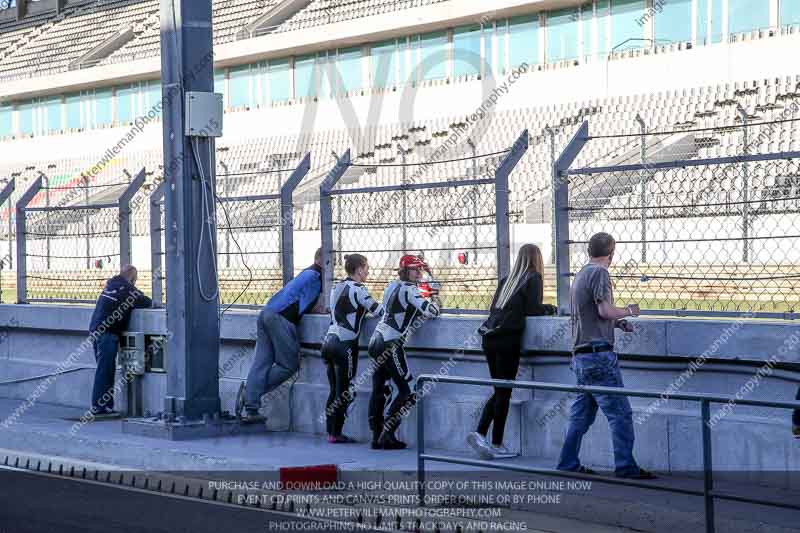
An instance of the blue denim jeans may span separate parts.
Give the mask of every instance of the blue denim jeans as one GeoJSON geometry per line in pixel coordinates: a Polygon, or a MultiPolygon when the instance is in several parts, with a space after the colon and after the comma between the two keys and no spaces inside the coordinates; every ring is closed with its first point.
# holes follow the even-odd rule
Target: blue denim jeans
{"type": "MultiPolygon", "coordinates": [[[[614,453],[615,471],[617,475],[635,474],[640,469],[633,456],[634,429],[630,404],[626,396],[601,394],[579,393],[571,407],[569,426],[559,460],[558,469],[572,471],[578,470],[581,466],[579,455],[582,439],[595,420],[599,405],[608,420],[612,435],[614,453]]],[[[578,385],[616,387],[624,387],[616,353],[609,351],[605,352],[575,354],[571,366],[576,375],[578,385]]]]}
{"type": "Polygon", "coordinates": [[[92,393],[92,408],[98,410],[105,408],[114,409],[114,400],[113,396],[116,364],[116,359],[119,343],[119,337],[116,333],[105,332],[97,337],[93,342],[94,348],[94,353],[97,364],[92,393]]]}
{"type": "Polygon", "coordinates": [[[299,352],[300,348],[297,336],[296,326],[281,315],[271,311],[264,307],[260,312],[257,323],[257,337],[254,361],[247,378],[245,397],[245,405],[248,410],[258,410],[261,405],[261,397],[277,388],[297,371],[299,367],[299,352]]]}

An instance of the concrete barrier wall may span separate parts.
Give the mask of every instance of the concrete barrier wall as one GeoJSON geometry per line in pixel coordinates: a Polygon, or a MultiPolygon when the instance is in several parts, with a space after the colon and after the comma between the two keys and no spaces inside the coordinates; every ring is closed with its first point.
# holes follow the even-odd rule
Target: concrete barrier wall
{"type": "MultiPolygon", "coordinates": [[[[646,318],[635,321],[636,333],[620,335],[617,340],[626,387],[659,391],[706,392],[766,399],[793,399],[800,380],[800,325],[789,322],[646,318]],[[690,362],[699,358],[702,363],[695,372],[688,370],[690,362]]],[[[77,350],[86,338],[91,308],[30,305],[0,305],[0,382],[52,373],[68,358],[70,368],[84,368],[59,377],[46,389],[37,391],[44,379],[0,387],[0,396],[23,400],[35,395],[41,401],[72,406],[88,406],[95,360],[90,350],[77,350]]],[[[790,415],[787,411],[737,407],[713,427],[715,468],[750,473],[757,480],[766,471],[800,470],[800,449],[790,437],[790,415]]],[[[643,466],[663,471],[697,470],[701,463],[699,404],[672,400],[656,404],[646,399],[632,399],[636,429],[636,454],[643,466]]],[[[327,316],[306,316],[299,329],[304,353],[296,381],[264,399],[271,429],[324,434],[323,406],[328,393],[324,366],[316,349],[328,325],[327,316]]],[[[452,316],[426,322],[409,341],[410,366],[414,374],[446,372],[451,375],[489,377],[476,332],[482,318],[452,316]]],[[[519,390],[514,392],[506,437],[507,444],[529,456],[556,461],[563,440],[571,397],[565,394],[519,390]]],[[[426,441],[435,448],[465,452],[465,434],[474,428],[482,405],[491,392],[486,388],[438,384],[426,399],[426,441]]],[[[569,369],[569,322],[565,317],[529,318],[524,338],[525,357],[517,378],[571,384],[575,381],[569,369]]],[[[223,319],[220,361],[220,392],[224,410],[233,411],[236,393],[251,364],[255,337],[255,312],[228,312],[223,319]]],[[[375,323],[368,320],[362,333],[357,396],[345,429],[348,434],[367,441],[367,407],[371,382],[365,347],[375,323]]],[[[608,468],[612,465],[611,443],[606,422],[600,419],[584,440],[583,460],[588,464],[608,468]]],[[[152,414],[161,411],[167,383],[163,374],[147,374],[143,379],[144,409],[152,414]]],[[[151,334],[166,334],[165,313],[160,310],[135,311],[130,329],[151,334]]],[[[401,428],[401,436],[411,441],[416,437],[413,413],[401,428]]],[[[124,394],[117,403],[124,410],[124,394]]],[[[712,415],[722,406],[713,406],[712,415]]]]}

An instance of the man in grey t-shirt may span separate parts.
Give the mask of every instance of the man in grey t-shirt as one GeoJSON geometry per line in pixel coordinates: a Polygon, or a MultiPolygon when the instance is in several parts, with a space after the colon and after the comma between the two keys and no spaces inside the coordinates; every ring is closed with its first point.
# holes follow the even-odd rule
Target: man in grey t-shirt
{"type": "MultiPolygon", "coordinates": [[[[616,387],[624,387],[614,344],[614,328],[618,327],[627,332],[633,332],[633,327],[624,318],[637,315],[639,311],[638,305],[632,304],[625,308],[616,307],[608,269],[613,259],[615,244],[613,237],[606,233],[597,233],[590,239],[588,249],[590,260],[576,276],[571,288],[570,300],[571,320],[574,343],[572,368],[576,375],[578,385],[616,387]]],[[[570,422],[558,465],[560,470],[594,473],[580,465],[579,455],[582,438],[594,422],[599,407],[608,419],[611,431],[614,450],[615,474],[619,477],[638,479],[653,479],[653,475],[639,467],[633,456],[634,432],[631,408],[627,396],[587,393],[579,393],[571,407],[570,422]]]]}

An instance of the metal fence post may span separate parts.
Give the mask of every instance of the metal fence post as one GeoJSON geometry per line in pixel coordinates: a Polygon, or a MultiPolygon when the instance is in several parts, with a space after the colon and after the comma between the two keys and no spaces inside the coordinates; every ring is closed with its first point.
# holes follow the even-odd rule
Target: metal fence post
{"type": "Polygon", "coordinates": [[[130,201],[143,184],[146,177],[145,168],[142,168],[133,180],[127,187],[118,200],[119,234],[119,242],[120,266],[132,263],[130,215],[131,216],[130,201]]]}
{"type": "MultiPolygon", "coordinates": [[[[547,124],[544,129],[545,133],[548,135],[550,143],[551,163],[551,172],[555,165],[556,157],[556,148],[555,131],[547,124]]],[[[551,240],[551,263],[555,265],[557,249],[556,240],[554,231],[552,231],[551,240]]],[[[551,207],[550,212],[551,228],[553,227],[556,215],[554,209],[555,203],[551,201],[551,207]]],[[[544,206],[542,206],[542,219],[544,222],[544,206]]],[[[551,200],[554,195],[555,191],[551,191],[551,200]]]]}
{"type": "Polygon", "coordinates": [[[701,401],[702,442],[703,450],[703,461],[704,483],[703,489],[705,516],[705,529],[706,533],[715,533],[714,507],[713,484],[713,460],[711,444],[710,423],[710,408],[709,401],[705,399],[701,401]]]}
{"type": "Polygon", "coordinates": [[[27,238],[26,229],[26,207],[41,189],[43,180],[41,174],[32,183],[24,194],[18,200],[16,206],[16,232],[17,254],[17,303],[27,303],[27,264],[26,257],[27,251],[26,242],[27,238]]]}
{"type": "Polygon", "coordinates": [[[420,392],[425,380],[418,380],[415,387],[416,391],[417,405],[416,404],[417,427],[417,478],[418,488],[419,506],[425,507],[425,462],[424,458],[425,450],[425,423],[424,416],[425,412],[424,403],[425,394],[420,392]]]}
{"type": "Polygon", "coordinates": [[[333,230],[332,207],[332,197],[331,192],[351,164],[351,153],[349,148],[339,159],[320,186],[320,209],[321,243],[323,270],[321,299],[320,300],[323,307],[327,308],[330,290],[332,286],[334,273],[333,256],[333,230]]]}
{"type": "MultiPolygon", "coordinates": [[[[48,271],[51,267],[51,260],[50,253],[51,249],[50,234],[50,211],[49,209],[45,211],[45,220],[46,260],[46,264],[48,271]]],[[[50,178],[40,170],[39,175],[44,182],[45,192],[45,205],[48,209],[50,206],[50,178]]]]}
{"type": "Polygon", "coordinates": [[[164,196],[165,182],[161,182],[151,195],[149,201],[150,248],[151,252],[151,290],[153,305],[155,307],[163,307],[163,287],[162,254],[163,254],[161,233],[163,229],[161,226],[162,210],[162,206],[161,202],[164,196]]]}
{"type": "MultiPolygon", "coordinates": [[[[91,263],[91,228],[90,219],[91,215],[88,209],[84,218],[84,223],[86,235],[85,243],[86,257],[86,266],[87,270],[92,268],[91,263]]],[[[89,190],[89,179],[84,173],[81,176],[84,187],[84,200],[87,207],[89,206],[90,193],[89,190]]]]}
{"type": "MultiPolygon", "coordinates": [[[[746,158],[742,165],[743,191],[742,216],[743,257],[743,263],[748,263],[750,259],[750,243],[749,234],[750,230],[749,211],[749,185],[748,166],[746,158]]],[[[743,150],[745,159],[749,154],[748,123],[749,117],[747,111],[738,103],[737,108],[741,116],[743,127],[743,150]]]]}
{"type": "MultiPolygon", "coordinates": [[[[15,188],[15,181],[13,177],[7,181],[5,186],[0,194],[0,206],[4,205],[7,201],[11,206],[10,198],[15,188]]],[[[2,303],[2,271],[6,264],[5,257],[0,262],[0,303],[2,303]]],[[[11,261],[11,255],[9,254],[8,268],[10,269],[12,264],[11,261]]],[[[11,218],[10,208],[7,212],[10,220],[11,218]]],[[[9,225],[9,240],[11,235],[11,229],[9,225]]]]}
{"type": "MultiPolygon", "coordinates": [[[[401,209],[402,223],[402,246],[403,254],[408,254],[407,223],[407,191],[403,187],[402,192],[402,205],[401,209]]],[[[402,160],[402,179],[401,183],[405,187],[407,183],[407,177],[406,154],[404,147],[399,143],[397,143],[397,150],[402,160]]]]}
{"type": "MultiPolygon", "coordinates": [[[[641,214],[641,261],[643,264],[647,262],[647,229],[646,206],[646,169],[640,170],[640,192],[641,214]]],[[[646,125],[641,115],[637,113],[636,120],[639,124],[641,133],[640,138],[641,164],[646,165],[646,125]]]]}
{"type": "Polygon", "coordinates": [[[295,189],[310,170],[311,156],[308,152],[303,159],[281,187],[280,192],[280,242],[282,277],[285,285],[294,277],[293,244],[293,193],[295,189]]]}
{"type": "Polygon", "coordinates": [[[557,305],[559,309],[559,314],[566,315],[569,311],[570,267],[569,204],[569,180],[566,172],[587,142],[588,138],[588,121],[584,121],[553,165],[552,177],[553,181],[553,230],[555,234],[557,305]]]}
{"type": "Polygon", "coordinates": [[[526,128],[514,143],[509,152],[504,157],[495,171],[495,217],[497,248],[497,270],[498,280],[508,276],[510,271],[510,225],[509,202],[509,176],[529,147],[529,133],[526,128]]]}
{"type": "MultiPolygon", "coordinates": [[[[473,218],[472,224],[473,234],[473,251],[474,255],[472,264],[478,265],[479,255],[478,218],[479,209],[478,206],[478,197],[480,190],[478,185],[473,188],[472,202],[473,218]]],[[[477,148],[472,139],[468,137],[466,141],[471,148],[473,160],[472,161],[472,173],[471,177],[474,179],[478,179],[478,169],[477,148]]]]}

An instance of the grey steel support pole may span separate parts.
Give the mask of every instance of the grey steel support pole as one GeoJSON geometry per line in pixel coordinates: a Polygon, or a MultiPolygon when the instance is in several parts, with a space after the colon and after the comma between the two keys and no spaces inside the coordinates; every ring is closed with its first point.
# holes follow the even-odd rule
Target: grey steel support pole
{"type": "Polygon", "coordinates": [[[146,176],[145,168],[142,168],[120,197],[118,201],[119,233],[119,242],[120,266],[128,264],[132,264],[131,239],[131,216],[130,201],[143,184],[146,176]]]}
{"type": "MultiPolygon", "coordinates": [[[[473,189],[472,201],[473,217],[473,248],[474,260],[473,264],[477,264],[478,256],[478,217],[479,213],[478,208],[478,202],[479,186],[475,186],[473,189]]],[[[472,153],[472,179],[478,179],[478,173],[477,150],[476,146],[471,138],[467,138],[467,142],[471,149],[472,153]]]]}
{"type": "Polygon", "coordinates": [[[510,150],[503,158],[495,171],[495,216],[497,251],[497,272],[498,280],[508,276],[510,271],[510,226],[509,203],[509,176],[529,148],[529,133],[526,128],[514,143],[510,150]]]}
{"type": "MultiPolygon", "coordinates": [[[[9,221],[11,220],[11,195],[15,188],[15,180],[12,178],[7,180],[4,188],[0,193],[0,207],[7,202],[9,207],[8,211],[9,221]]],[[[5,258],[0,259],[0,303],[2,303],[2,271],[6,264],[5,258]]],[[[11,251],[9,248],[8,265],[9,270],[12,266],[11,259],[11,251]]],[[[9,244],[10,246],[11,228],[9,225],[9,244]]]]}
{"type": "Polygon", "coordinates": [[[164,151],[166,238],[168,362],[165,407],[166,414],[179,420],[199,419],[206,415],[213,416],[220,412],[219,384],[218,379],[220,328],[218,295],[214,296],[218,284],[215,265],[216,232],[215,207],[215,186],[214,141],[211,137],[186,137],[185,94],[191,91],[213,93],[212,0],[161,0],[161,72],[163,103],[163,135],[164,151]],[[206,215],[203,200],[203,187],[210,198],[211,217],[206,215]],[[200,246],[201,228],[206,242],[200,246]]]}
{"type": "Polygon", "coordinates": [[[423,382],[418,381],[416,385],[417,397],[416,413],[417,421],[417,477],[418,487],[419,507],[425,507],[425,462],[424,458],[425,450],[425,399],[424,401],[425,394],[420,392],[423,382]]]}
{"type": "Polygon", "coordinates": [[[45,252],[46,258],[46,266],[48,270],[51,268],[51,254],[50,225],[50,181],[48,176],[40,171],[40,176],[43,180],[45,189],[45,207],[48,208],[45,212],[45,234],[46,248],[45,252]]]}
{"type": "MultiPolygon", "coordinates": [[[[90,232],[91,234],[90,220],[91,214],[89,210],[87,210],[84,219],[85,232],[86,236],[85,241],[86,266],[87,270],[92,268],[91,261],[91,239],[90,232]]],[[[88,177],[82,174],[82,179],[84,187],[84,200],[85,206],[89,207],[89,198],[90,198],[88,177]]]]}
{"type": "MultiPolygon", "coordinates": [[[[231,268],[231,251],[230,249],[232,230],[225,231],[225,264],[226,268],[231,268]]],[[[225,162],[221,160],[220,165],[223,169],[225,173],[224,186],[224,194],[225,198],[229,198],[231,196],[229,183],[230,179],[228,166],[225,162]]]]}
{"type": "Polygon", "coordinates": [[[150,242],[151,254],[151,290],[153,306],[158,308],[163,307],[163,284],[164,274],[162,266],[162,232],[165,228],[161,227],[163,198],[165,186],[163,181],[154,191],[151,195],[149,201],[150,242]]]}
{"type": "MultiPolygon", "coordinates": [[[[640,193],[641,215],[641,261],[644,265],[647,261],[647,229],[646,206],[646,177],[647,171],[643,169],[640,172],[640,193]]],[[[637,113],[636,120],[640,126],[640,151],[641,163],[643,166],[646,162],[646,125],[641,115],[637,113]]]]}
{"type": "Polygon", "coordinates": [[[710,420],[710,406],[708,400],[701,400],[701,411],[703,459],[704,485],[703,484],[705,520],[705,529],[706,533],[715,533],[715,528],[714,508],[713,485],[713,460],[711,442],[711,433],[709,424],[710,420]]]}
{"type": "MultiPolygon", "coordinates": [[[[549,138],[551,159],[551,172],[554,167],[556,159],[556,148],[555,131],[547,124],[544,129],[549,138]]],[[[555,266],[557,249],[556,243],[555,232],[551,231],[551,261],[555,266]]],[[[551,201],[551,210],[550,216],[551,222],[551,228],[554,228],[555,218],[555,211],[554,209],[555,203],[551,201]]],[[[551,200],[555,197],[555,190],[551,190],[551,200]]],[[[544,206],[543,208],[543,215],[544,213],[544,206]]]]}
{"type": "Polygon", "coordinates": [[[27,303],[27,252],[26,211],[26,207],[41,189],[43,180],[41,175],[32,182],[27,191],[18,199],[16,206],[16,232],[17,254],[17,303],[27,303]]]}
{"type": "Polygon", "coordinates": [[[561,315],[569,314],[570,267],[569,195],[569,181],[566,172],[587,142],[588,138],[588,121],[584,121],[553,165],[553,210],[554,214],[553,229],[555,234],[557,306],[561,315]]]}
{"type": "MultiPolygon", "coordinates": [[[[742,165],[742,176],[743,184],[742,188],[743,192],[742,215],[743,261],[745,264],[750,262],[750,235],[749,190],[749,183],[748,164],[745,160],[742,165]]],[[[737,108],[741,116],[743,127],[743,147],[745,159],[749,154],[748,123],[749,117],[747,111],[739,104],[737,108]]]]}
{"type": "MultiPolygon", "coordinates": [[[[403,254],[408,254],[407,227],[407,192],[405,188],[403,188],[402,193],[401,205],[402,227],[402,246],[403,254]]],[[[398,143],[397,148],[402,160],[402,185],[405,187],[407,180],[406,153],[404,148],[398,143]]]]}
{"type": "Polygon", "coordinates": [[[14,210],[13,200],[10,195],[8,202],[8,230],[7,241],[8,247],[8,261],[9,269],[13,269],[14,267],[13,238],[14,210]]]}
{"type": "Polygon", "coordinates": [[[323,267],[322,286],[320,301],[323,308],[327,308],[334,275],[333,254],[333,239],[332,196],[331,192],[350,165],[351,155],[349,148],[339,159],[320,186],[320,209],[321,243],[323,267]]]}
{"type": "Polygon", "coordinates": [[[289,177],[282,185],[280,191],[280,232],[281,260],[282,277],[284,284],[288,283],[294,276],[294,263],[293,256],[294,252],[293,241],[293,192],[310,170],[311,156],[308,152],[303,159],[289,177]]]}

